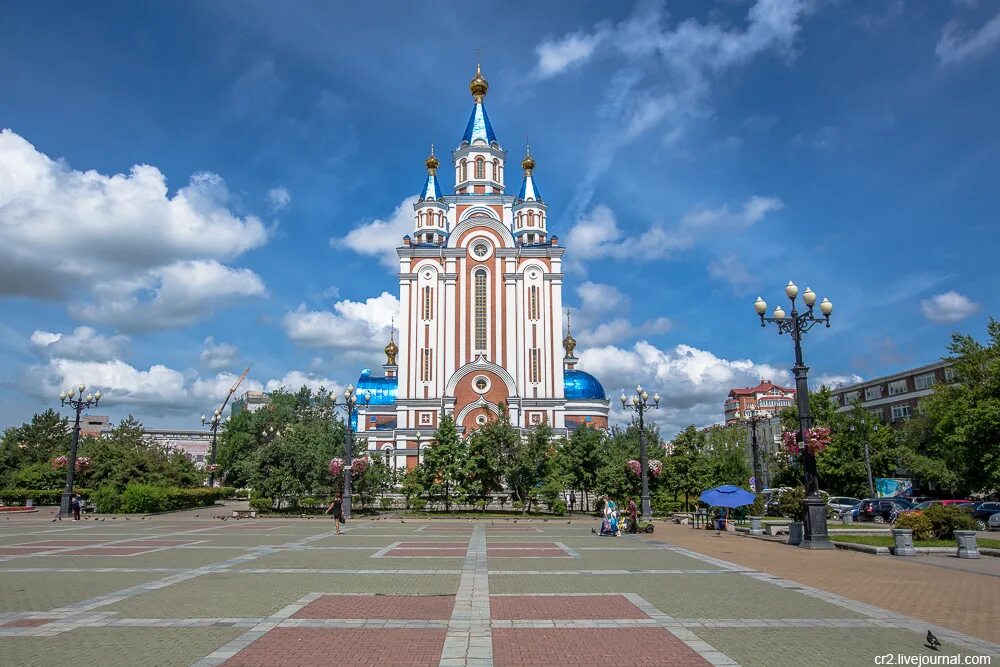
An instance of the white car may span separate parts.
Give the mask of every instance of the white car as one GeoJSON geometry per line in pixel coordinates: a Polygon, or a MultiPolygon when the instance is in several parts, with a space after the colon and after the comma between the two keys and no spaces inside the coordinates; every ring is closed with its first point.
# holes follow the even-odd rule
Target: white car
{"type": "Polygon", "coordinates": [[[992,514],[988,519],[987,522],[987,530],[1000,530],[1000,512],[992,514]]]}

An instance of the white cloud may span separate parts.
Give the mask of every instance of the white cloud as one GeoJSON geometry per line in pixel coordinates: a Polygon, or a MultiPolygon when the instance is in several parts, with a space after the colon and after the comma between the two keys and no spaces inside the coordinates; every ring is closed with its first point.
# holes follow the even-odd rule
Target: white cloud
{"type": "Polygon", "coordinates": [[[151,270],[142,275],[106,283],[96,288],[92,301],[72,304],[70,310],[73,315],[86,321],[113,324],[128,330],[145,330],[185,326],[195,322],[237,297],[264,296],[265,288],[259,276],[249,269],[232,269],[213,260],[182,261],[151,270]]]}
{"type": "Polygon", "coordinates": [[[106,336],[87,326],[79,326],[70,334],[58,333],[36,330],[30,335],[30,344],[34,351],[45,357],[56,357],[81,361],[101,361],[115,359],[122,355],[129,343],[129,338],[121,335],[106,336]]]}
{"type": "Polygon", "coordinates": [[[204,347],[200,355],[200,361],[207,368],[211,370],[220,370],[224,368],[231,367],[235,365],[239,357],[239,349],[234,345],[227,343],[216,343],[214,337],[210,336],[204,339],[204,347]]]}
{"type": "Polygon", "coordinates": [[[268,192],[268,197],[272,210],[277,211],[283,210],[290,205],[292,198],[290,193],[287,188],[281,186],[272,188],[268,192]]]}
{"type": "Polygon", "coordinates": [[[711,278],[729,284],[736,294],[746,294],[761,284],[758,277],[750,272],[736,254],[729,254],[712,260],[708,265],[708,272],[711,278]]]}
{"type": "Polygon", "coordinates": [[[294,311],[287,313],[284,319],[285,332],[290,339],[300,344],[311,347],[325,347],[357,352],[368,352],[380,350],[384,347],[393,318],[398,318],[400,300],[386,291],[378,297],[370,298],[363,302],[344,300],[334,304],[334,311],[309,311],[302,305],[294,311]]]}
{"type": "Polygon", "coordinates": [[[712,208],[700,207],[688,213],[674,226],[654,225],[634,236],[627,237],[620,227],[613,211],[605,205],[598,205],[588,214],[581,216],[567,234],[567,247],[571,248],[575,260],[595,259],[608,257],[630,261],[664,259],[690,247],[699,241],[724,232],[729,233],[742,231],[759,222],[767,215],[784,207],[782,200],[772,197],[753,196],[745,201],[739,210],[732,212],[728,206],[712,208]]]}
{"type": "Polygon", "coordinates": [[[965,296],[954,291],[949,291],[921,301],[921,310],[926,318],[937,323],[951,323],[963,320],[976,313],[980,306],[965,296]]]}
{"type": "Polygon", "coordinates": [[[598,45],[607,35],[607,30],[601,30],[589,35],[582,32],[568,34],[559,40],[544,42],[535,48],[538,58],[535,75],[539,78],[544,79],[563,72],[576,65],[580,65],[589,59],[598,45]]]}
{"type": "Polygon", "coordinates": [[[391,269],[398,270],[399,260],[395,250],[402,245],[403,236],[411,233],[414,227],[413,206],[417,199],[415,195],[403,200],[386,220],[379,219],[357,226],[342,238],[331,238],[330,243],[334,248],[346,247],[360,254],[377,257],[382,264],[391,269]]]}
{"type": "Polygon", "coordinates": [[[345,387],[332,379],[319,376],[313,373],[294,370],[285,374],[282,378],[268,380],[265,385],[265,390],[269,392],[284,388],[290,392],[297,392],[303,385],[315,391],[322,389],[340,394],[345,387]]]}
{"type": "Polygon", "coordinates": [[[962,32],[959,24],[955,21],[949,22],[945,27],[941,37],[936,46],[935,52],[942,64],[946,65],[957,64],[967,60],[983,57],[1000,44],[1000,12],[978,30],[962,32]]]}
{"type": "Polygon", "coordinates": [[[650,412],[649,416],[661,425],[664,436],[668,437],[690,424],[706,426],[723,420],[723,403],[731,387],[754,386],[763,378],[786,384],[792,380],[787,371],[749,360],[726,360],[707,351],[683,344],[664,350],[642,340],[629,348],[610,346],[590,348],[580,354],[580,368],[595,375],[602,383],[611,399],[615,418],[620,421],[627,421],[627,415],[622,414],[616,398],[622,389],[633,389],[638,382],[651,393],[658,392],[662,398],[659,410],[650,412]]]}
{"type": "Polygon", "coordinates": [[[640,337],[662,333],[669,331],[673,326],[669,318],[661,317],[638,324],[633,324],[628,318],[618,317],[600,323],[591,329],[583,330],[574,336],[578,341],[581,349],[618,343],[640,337]]]}
{"type": "MultiPolygon", "coordinates": [[[[0,131],[0,235],[5,241],[0,247],[0,295],[62,299],[77,295],[81,288],[106,301],[127,301],[135,290],[162,289],[180,281],[170,273],[192,267],[216,267],[215,272],[238,272],[220,265],[266,242],[269,234],[260,220],[253,216],[240,217],[229,209],[230,196],[222,177],[208,173],[194,174],[186,186],[170,194],[164,174],[151,165],[134,165],[128,174],[103,175],[93,170],[79,171],[44,154],[10,129],[0,131]]],[[[152,310],[144,326],[148,328],[172,325],[155,321],[156,310],[152,310]]],[[[242,290],[225,290],[220,296],[237,296],[242,290]]],[[[201,300],[217,298],[220,294],[204,293],[201,300]]]]}
{"type": "Polygon", "coordinates": [[[612,285],[585,280],[576,290],[581,302],[580,308],[573,310],[572,325],[576,327],[574,335],[578,342],[578,349],[595,346],[600,346],[634,339],[638,337],[662,333],[672,328],[672,322],[666,317],[661,317],[638,324],[632,323],[627,316],[631,306],[629,297],[612,285]]]}
{"type": "Polygon", "coordinates": [[[691,18],[666,28],[665,2],[642,3],[634,14],[616,25],[600,24],[589,31],[576,32],[545,41],[537,49],[536,76],[552,76],[585,63],[603,53],[620,56],[625,61],[609,82],[603,103],[597,109],[603,127],[592,140],[589,152],[589,163],[576,193],[572,209],[579,214],[589,206],[594,192],[594,185],[610,165],[618,149],[650,131],[660,131],[662,140],[668,144],[676,142],[693,119],[706,113],[706,104],[716,80],[733,69],[747,64],[760,55],[773,52],[791,58],[796,37],[815,4],[812,0],[759,0],[749,9],[743,26],[733,27],[716,21],[700,22],[691,18]]]}
{"type": "Polygon", "coordinates": [[[832,374],[820,375],[815,378],[810,380],[810,385],[815,388],[825,386],[831,389],[835,389],[849,385],[863,382],[863,377],[857,374],[842,375],[832,374]]]}

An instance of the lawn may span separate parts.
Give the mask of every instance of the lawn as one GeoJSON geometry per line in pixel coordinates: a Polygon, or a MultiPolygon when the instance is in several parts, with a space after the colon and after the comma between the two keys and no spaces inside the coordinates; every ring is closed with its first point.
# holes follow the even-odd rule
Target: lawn
{"type": "MultiPolygon", "coordinates": [[[[894,539],[890,536],[868,535],[831,535],[830,540],[838,542],[846,542],[876,546],[882,546],[887,547],[894,546],[894,539]]],[[[956,540],[936,540],[918,541],[914,540],[914,546],[919,547],[956,547],[956,540]]],[[[976,540],[979,547],[1000,549],[1000,539],[986,538],[980,538],[976,540]]]]}

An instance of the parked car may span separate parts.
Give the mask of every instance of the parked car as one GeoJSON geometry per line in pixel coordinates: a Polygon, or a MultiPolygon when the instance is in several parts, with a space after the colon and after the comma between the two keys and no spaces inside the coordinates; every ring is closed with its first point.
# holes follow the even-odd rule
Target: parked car
{"type": "Polygon", "coordinates": [[[838,496],[840,497],[830,497],[828,501],[828,505],[840,514],[851,510],[862,501],[858,498],[838,496]]]}
{"type": "Polygon", "coordinates": [[[890,523],[894,515],[913,508],[909,500],[899,497],[889,497],[885,498],[871,498],[862,500],[858,507],[857,514],[854,518],[861,521],[872,521],[876,523],[890,523]]]}
{"type": "Polygon", "coordinates": [[[976,523],[977,530],[988,530],[988,522],[992,516],[1000,513],[1000,502],[992,501],[982,501],[974,504],[971,508],[973,517],[976,523]]]}
{"type": "Polygon", "coordinates": [[[967,499],[944,499],[937,501],[941,504],[946,506],[949,505],[970,505],[975,503],[967,499]]]}
{"type": "Polygon", "coordinates": [[[994,530],[1000,530],[1000,512],[991,515],[987,521],[987,530],[993,531],[994,530]]]}

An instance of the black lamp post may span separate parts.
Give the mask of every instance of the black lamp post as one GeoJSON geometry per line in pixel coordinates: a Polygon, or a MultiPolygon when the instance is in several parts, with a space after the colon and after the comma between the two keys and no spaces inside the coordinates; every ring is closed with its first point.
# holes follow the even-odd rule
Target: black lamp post
{"type": "Polygon", "coordinates": [[[764,489],[763,480],[763,476],[759,453],[757,434],[757,425],[769,418],[764,414],[755,410],[746,410],[744,413],[744,421],[749,427],[751,431],[751,449],[754,478],[754,493],[759,493],[764,489]]]}
{"type": "Polygon", "coordinates": [[[212,434],[212,448],[208,455],[208,488],[215,486],[215,443],[219,435],[219,426],[224,423],[229,424],[229,417],[222,419],[222,408],[216,408],[212,415],[212,419],[206,419],[204,414],[201,417],[201,426],[207,425],[212,434]]]}
{"type": "Polygon", "coordinates": [[[785,290],[791,302],[791,311],[787,316],[780,305],[776,306],[771,317],[764,316],[768,305],[759,296],[753,307],[761,319],[762,328],[769,322],[776,324],[779,334],[790,333],[794,344],[795,364],[792,371],[796,381],[796,397],[798,409],[799,427],[798,440],[802,455],[806,496],[804,500],[805,517],[802,541],[799,546],[812,549],[830,549],[834,547],[829,539],[826,517],[826,504],[819,494],[819,484],[815,455],[806,444],[807,432],[812,428],[807,380],[808,367],[803,364],[801,337],[818,323],[824,323],[827,328],[831,325],[829,319],[834,305],[825,297],[819,305],[822,318],[815,318],[813,311],[817,296],[808,286],[803,294],[803,301],[808,309],[800,314],[795,306],[799,288],[790,280],[785,290]]]}
{"type": "Polygon", "coordinates": [[[642,520],[649,521],[652,517],[648,484],[648,467],[646,437],[644,426],[644,414],[649,409],[657,409],[661,398],[656,392],[653,397],[653,404],[648,404],[649,395],[641,386],[637,386],[635,394],[629,399],[623,391],[620,397],[623,408],[637,413],[639,425],[641,480],[641,504],[642,520]]]}
{"type": "Polygon", "coordinates": [[[75,412],[75,419],[67,468],[66,485],[62,494],[60,504],[59,517],[71,515],[70,507],[71,499],[74,494],[74,486],[75,470],[80,433],[80,422],[82,410],[92,407],[97,405],[102,395],[100,391],[84,396],[86,387],[83,383],[75,388],[71,388],[59,394],[61,406],[69,405],[75,412]]]}
{"type": "Polygon", "coordinates": [[[345,443],[344,490],[342,496],[342,512],[345,519],[350,519],[351,511],[351,489],[353,454],[353,442],[352,419],[358,412],[359,408],[367,406],[372,398],[369,392],[364,393],[359,403],[353,384],[349,384],[344,393],[344,400],[342,404],[338,403],[336,396],[332,391],[329,395],[332,408],[342,407],[346,412],[345,427],[345,443]]]}

